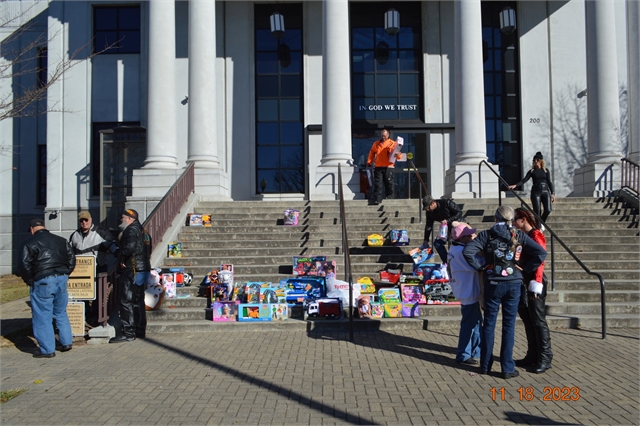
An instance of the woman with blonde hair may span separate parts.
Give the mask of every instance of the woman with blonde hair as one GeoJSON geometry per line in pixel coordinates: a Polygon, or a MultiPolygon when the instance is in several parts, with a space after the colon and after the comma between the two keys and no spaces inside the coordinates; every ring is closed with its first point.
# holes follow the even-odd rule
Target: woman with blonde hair
{"type": "Polygon", "coordinates": [[[508,206],[500,206],[494,214],[495,223],[491,229],[480,232],[474,240],[467,243],[463,251],[463,255],[469,265],[475,270],[484,272],[484,288],[485,312],[480,349],[480,374],[487,374],[491,371],[493,360],[493,348],[498,311],[502,305],[502,339],[500,353],[502,377],[508,379],[519,375],[513,359],[513,349],[515,337],[515,325],[523,280],[522,272],[532,273],[542,264],[546,257],[546,250],[524,233],[513,226],[514,210],[508,206]],[[482,251],[485,261],[484,267],[476,257],[482,251]],[[521,255],[526,255],[526,262],[520,262],[521,255]]]}
{"type": "Polygon", "coordinates": [[[545,222],[552,209],[552,203],[555,202],[555,196],[553,186],[548,169],[547,170],[543,156],[541,152],[537,152],[533,158],[532,167],[521,181],[508,187],[512,190],[522,185],[531,179],[533,184],[530,197],[532,205],[533,211],[545,222]],[[541,203],[544,208],[544,213],[541,213],[541,203]]]}

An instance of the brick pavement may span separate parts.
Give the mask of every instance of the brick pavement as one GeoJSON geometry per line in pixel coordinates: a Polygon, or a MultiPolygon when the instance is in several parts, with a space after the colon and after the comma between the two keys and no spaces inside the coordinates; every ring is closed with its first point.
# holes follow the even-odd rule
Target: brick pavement
{"type": "MultiPolygon", "coordinates": [[[[147,339],[120,345],[76,345],[72,351],[44,360],[32,358],[30,353],[13,347],[0,348],[0,389],[28,388],[27,392],[0,406],[1,424],[194,424],[312,424],[452,424],[638,424],[640,420],[639,370],[640,366],[639,330],[616,329],[603,341],[598,330],[552,330],[554,368],[541,376],[520,370],[522,376],[510,380],[474,374],[475,369],[460,366],[454,362],[457,333],[412,330],[356,332],[354,343],[349,342],[347,333],[294,331],[234,332],[154,335],[147,339]],[[544,401],[545,387],[558,388],[555,397],[561,397],[563,387],[570,400],[554,400],[554,392],[546,392],[551,400],[544,401]],[[524,395],[520,401],[519,387],[524,395]]],[[[515,356],[522,357],[526,349],[523,330],[518,330],[515,356]]]]}

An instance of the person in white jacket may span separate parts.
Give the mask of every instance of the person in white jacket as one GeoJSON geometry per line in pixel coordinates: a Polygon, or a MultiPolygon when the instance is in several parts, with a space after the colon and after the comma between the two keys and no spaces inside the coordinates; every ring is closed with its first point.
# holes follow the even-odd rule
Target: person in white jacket
{"type": "Polygon", "coordinates": [[[461,303],[461,311],[462,315],[456,356],[456,363],[471,365],[478,365],[478,359],[480,355],[480,347],[483,317],[480,306],[481,282],[479,273],[467,263],[462,254],[465,245],[476,237],[476,230],[465,223],[460,223],[452,231],[453,242],[448,254],[448,266],[450,270],[450,286],[455,296],[461,303]]]}

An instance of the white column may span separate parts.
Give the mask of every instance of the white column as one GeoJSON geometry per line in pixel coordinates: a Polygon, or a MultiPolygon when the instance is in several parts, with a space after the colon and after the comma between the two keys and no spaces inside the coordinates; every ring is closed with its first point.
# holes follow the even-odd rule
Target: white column
{"type": "Polygon", "coordinates": [[[447,171],[445,182],[445,193],[449,196],[459,198],[496,197],[498,193],[497,178],[485,167],[479,169],[480,160],[487,160],[484,100],[484,81],[482,51],[481,5],[480,0],[462,0],[454,2],[454,44],[455,48],[454,63],[455,87],[455,137],[456,153],[454,166],[447,171]],[[482,174],[479,180],[479,170],[482,174]],[[480,189],[480,179],[482,184],[482,189],[480,189]]]}
{"type": "Polygon", "coordinates": [[[348,0],[323,0],[322,27],[323,70],[322,141],[322,155],[321,164],[316,169],[315,180],[310,187],[310,199],[336,199],[338,192],[338,163],[342,164],[345,198],[363,198],[359,192],[359,176],[352,160],[350,63],[349,30],[350,26],[348,0]]]}
{"type": "Polygon", "coordinates": [[[587,64],[587,117],[588,153],[587,164],[575,171],[574,178],[574,194],[585,196],[606,196],[619,186],[619,166],[621,157],[619,133],[620,120],[617,59],[616,55],[615,18],[614,4],[612,0],[585,1],[587,64]]]}
{"type": "Polygon", "coordinates": [[[176,124],[176,105],[177,101],[175,93],[175,0],[149,0],[149,52],[147,140],[147,157],[144,168],[151,169],[175,169],[177,165],[176,124]]]}
{"type": "Polygon", "coordinates": [[[193,162],[197,168],[219,168],[217,140],[219,136],[216,132],[217,128],[216,124],[216,70],[215,66],[216,52],[216,27],[215,0],[189,0],[189,81],[188,108],[189,112],[188,125],[188,163],[193,162]]]}
{"type": "Polygon", "coordinates": [[[628,135],[629,147],[628,158],[637,163],[640,163],[640,3],[636,0],[627,0],[627,25],[628,79],[628,103],[629,131],[628,135]]]}
{"type": "Polygon", "coordinates": [[[352,159],[351,146],[351,106],[349,28],[350,29],[348,0],[323,0],[323,32],[322,37],[323,45],[323,153],[322,164],[336,165],[339,161],[343,163],[352,159]]]}

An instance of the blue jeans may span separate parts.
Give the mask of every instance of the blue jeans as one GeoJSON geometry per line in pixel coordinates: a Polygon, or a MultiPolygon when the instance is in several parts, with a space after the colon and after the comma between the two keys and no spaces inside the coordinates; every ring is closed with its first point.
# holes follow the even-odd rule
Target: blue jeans
{"type": "Polygon", "coordinates": [[[515,337],[515,325],[520,295],[521,281],[485,281],[484,287],[485,307],[485,312],[481,345],[481,360],[480,365],[482,370],[490,370],[493,362],[493,351],[495,330],[499,308],[502,304],[502,339],[500,353],[501,372],[506,373],[512,373],[515,369],[515,363],[513,359],[513,349],[515,337]]]}
{"type": "Polygon", "coordinates": [[[55,352],[56,342],[52,320],[55,319],[59,334],[58,334],[61,345],[72,345],[72,333],[70,324],[66,310],[68,299],[68,293],[67,286],[68,276],[55,274],[35,281],[30,291],[30,298],[32,310],[32,324],[34,335],[39,344],[41,353],[46,354],[55,352]]]}
{"type": "Polygon", "coordinates": [[[462,318],[460,324],[460,329],[458,343],[458,347],[456,353],[456,362],[462,362],[470,358],[480,358],[480,347],[482,327],[482,314],[480,308],[479,302],[467,305],[461,305],[462,318]]]}
{"type": "Polygon", "coordinates": [[[447,246],[447,241],[439,238],[435,238],[433,245],[435,250],[439,255],[442,263],[446,263],[448,254],[446,244],[447,246]]]}

